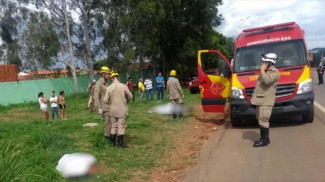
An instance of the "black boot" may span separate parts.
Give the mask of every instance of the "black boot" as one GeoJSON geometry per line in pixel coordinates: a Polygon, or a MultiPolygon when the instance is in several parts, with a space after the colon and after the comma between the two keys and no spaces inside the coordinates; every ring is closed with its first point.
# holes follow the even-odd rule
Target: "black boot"
{"type": "Polygon", "coordinates": [[[126,144],[125,146],[124,143],[124,139],[123,141],[124,135],[119,135],[118,138],[118,147],[121,148],[127,148],[126,144]]]}
{"type": "Polygon", "coordinates": [[[180,115],[179,113],[179,118],[182,118],[183,116],[182,112],[180,115]]]}
{"type": "Polygon", "coordinates": [[[269,133],[269,128],[265,128],[265,141],[268,143],[266,144],[270,144],[269,133]]]}
{"type": "Polygon", "coordinates": [[[259,141],[254,142],[254,146],[253,144],[254,147],[259,147],[266,146],[270,143],[269,136],[269,128],[266,128],[260,127],[261,137],[259,141]]]}
{"type": "Polygon", "coordinates": [[[116,135],[113,135],[111,134],[110,140],[112,147],[115,147],[116,145],[116,135]]]}
{"type": "Polygon", "coordinates": [[[262,133],[263,135],[263,136],[266,135],[266,140],[268,143],[269,144],[270,144],[269,133],[269,129],[267,128],[268,129],[264,131],[262,126],[261,128],[260,126],[260,134],[261,136],[259,140],[254,142],[254,144],[255,144],[261,141],[262,139],[262,133]],[[265,134],[264,133],[266,131],[268,132],[265,134]]]}
{"type": "Polygon", "coordinates": [[[172,117],[174,119],[178,118],[177,117],[177,114],[173,114],[172,117]]]}

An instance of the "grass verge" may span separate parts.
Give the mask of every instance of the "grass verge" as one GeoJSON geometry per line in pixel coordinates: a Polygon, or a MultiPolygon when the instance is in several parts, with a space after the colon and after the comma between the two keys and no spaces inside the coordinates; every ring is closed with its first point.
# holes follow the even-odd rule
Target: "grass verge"
{"type": "MultiPolygon", "coordinates": [[[[161,166],[161,160],[166,160],[163,165],[169,165],[168,157],[166,158],[170,151],[177,150],[177,145],[175,145],[175,135],[182,133],[193,117],[193,114],[189,114],[185,118],[177,120],[172,120],[170,115],[148,114],[148,109],[155,105],[167,103],[167,100],[158,103],[157,100],[131,103],[129,105],[129,116],[127,120],[127,127],[126,142],[130,148],[123,150],[110,147],[108,143],[103,136],[103,121],[97,113],[90,113],[86,110],[88,99],[88,94],[82,94],[71,96],[66,98],[67,102],[67,109],[66,113],[68,120],[62,120],[46,122],[42,120],[42,114],[37,103],[30,103],[14,105],[0,108],[0,142],[11,142],[13,147],[24,146],[22,151],[19,148],[19,163],[24,164],[22,172],[18,175],[13,175],[17,181],[64,181],[55,169],[58,161],[65,153],[84,152],[94,155],[99,160],[99,171],[95,181],[132,181],[135,179],[138,181],[149,181],[154,168],[161,166]],[[96,122],[100,125],[94,128],[84,127],[82,125],[90,122],[96,122]]],[[[199,94],[191,95],[185,88],[185,105],[194,105],[199,103],[199,94]]],[[[5,150],[2,144],[0,150],[5,150]]]]}

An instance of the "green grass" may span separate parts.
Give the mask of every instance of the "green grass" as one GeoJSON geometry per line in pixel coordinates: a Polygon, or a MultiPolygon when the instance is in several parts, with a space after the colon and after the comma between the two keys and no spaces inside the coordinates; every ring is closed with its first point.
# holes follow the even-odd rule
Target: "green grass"
{"type": "MultiPolygon", "coordinates": [[[[76,152],[84,152],[89,153],[95,156],[99,163],[99,172],[96,177],[96,181],[131,181],[136,178],[144,181],[149,180],[153,168],[163,164],[167,166],[170,161],[163,162],[159,161],[164,158],[166,150],[176,150],[172,140],[174,135],[182,132],[184,127],[193,115],[189,114],[184,119],[173,121],[169,115],[149,114],[148,110],[151,106],[169,102],[166,100],[159,104],[157,100],[140,103],[137,102],[129,104],[129,116],[127,120],[127,129],[125,139],[129,147],[127,150],[121,150],[117,148],[112,148],[103,137],[103,121],[96,112],[90,113],[86,111],[88,96],[87,94],[81,94],[72,96],[66,98],[67,104],[66,114],[68,119],[63,121],[46,122],[42,120],[42,114],[37,103],[29,103],[0,107],[0,142],[7,143],[7,145],[0,145],[0,152],[5,150],[6,146],[10,144],[11,153],[6,155],[10,157],[14,153],[19,153],[19,164],[17,161],[17,170],[23,163],[23,171],[11,175],[18,181],[64,181],[60,175],[55,169],[59,159],[65,154],[76,152]],[[94,128],[84,127],[82,125],[89,122],[96,122],[100,125],[94,128]]],[[[185,94],[184,104],[189,106],[199,103],[199,94],[193,95],[189,94],[188,90],[184,88],[185,94]]],[[[5,165],[1,160],[0,165],[5,165]]],[[[138,98],[138,94],[136,94],[136,101],[138,98]]]]}

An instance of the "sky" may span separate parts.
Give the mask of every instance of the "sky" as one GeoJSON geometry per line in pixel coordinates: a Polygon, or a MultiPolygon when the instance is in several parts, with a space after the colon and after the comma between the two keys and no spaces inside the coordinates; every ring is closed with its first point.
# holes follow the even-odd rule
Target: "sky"
{"type": "Polygon", "coordinates": [[[218,7],[219,12],[223,17],[224,19],[220,25],[215,29],[219,32],[226,36],[236,38],[243,29],[275,24],[295,21],[301,28],[305,30],[305,37],[308,49],[319,47],[325,47],[325,0],[223,0],[223,5],[218,7]]]}

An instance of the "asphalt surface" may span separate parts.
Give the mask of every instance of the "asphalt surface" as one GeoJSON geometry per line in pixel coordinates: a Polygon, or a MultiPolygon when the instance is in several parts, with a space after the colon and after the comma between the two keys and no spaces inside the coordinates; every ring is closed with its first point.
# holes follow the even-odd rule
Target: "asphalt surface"
{"type": "Polygon", "coordinates": [[[254,141],[259,140],[259,131],[254,123],[248,123],[244,126],[240,128],[232,128],[229,121],[206,142],[200,154],[198,164],[183,177],[182,182],[238,182],[242,181],[253,182],[283,182],[325,182],[325,114],[324,110],[325,106],[325,85],[316,85],[317,81],[317,77],[315,77],[314,86],[316,93],[316,97],[315,101],[324,108],[315,107],[315,118],[313,123],[305,124],[301,122],[301,117],[286,117],[275,119],[271,122],[270,134],[271,144],[266,147],[256,148],[252,147],[254,141]]]}

